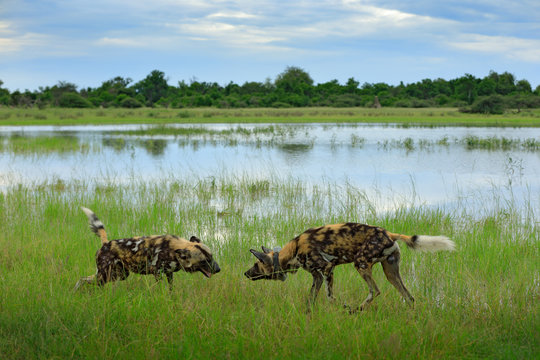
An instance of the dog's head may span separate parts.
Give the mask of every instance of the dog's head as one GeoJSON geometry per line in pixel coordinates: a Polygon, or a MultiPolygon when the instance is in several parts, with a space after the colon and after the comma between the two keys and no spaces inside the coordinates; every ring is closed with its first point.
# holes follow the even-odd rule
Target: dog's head
{"type": "Polygon", "coordinates": [[[183,269],[187,272],[193,273],[196,272],[200,272],[209,278],[214,274],[220,272],[220,268],[216,261],[214,260],[210,249],[206,245],[202,244],[198,238],[194,236],[192,236],[188,244],[177,249],[175,251],[183,269]]]}
{"type": "Polygon", "coordinates": [[[247,278],[254,281],[262,279],[269,280],[277,280],[286,281],[287,275],[280,266],[279,261],[279,254],[280,248],[276,248],[272,250],[262,246],[263,253],[252,249],[249,251],[259,260],[247,271],[244,274],[247,278]]]}

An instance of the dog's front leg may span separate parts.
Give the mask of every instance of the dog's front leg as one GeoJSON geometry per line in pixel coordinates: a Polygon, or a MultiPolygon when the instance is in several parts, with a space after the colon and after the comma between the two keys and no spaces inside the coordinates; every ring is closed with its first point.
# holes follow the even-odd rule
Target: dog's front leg
{"type": "Polygon", "coordinates": [[[311,273],[313,277],[313,282],[308,300],[308,307],[310,307],[314,304],[323,281],[323,277],[322,273],[318,270],[315,270],[311,272],[311,273]]]}
{"type": "Polygon", "coordinates": [[[97,280],[96,275],[92,275],[90,276],[81,278],[76,284],[74,288],[74,291],[77,291],[81,286],[86,285],[99,285],[99,283],[97,280]]]}
{"type": "Polygon", "coordinates": [[[333,268],[329,273],[325,274],[324,278],[326,286],[327,292],[327,297],[332,303],[336,299],[333,294],[333,268]]]}
{"type": "Polygon", "coordinates": [[[172,291],[173,289],[173,273],[169,272],[167,272],[166,275],[169,287],[169,291],[172,291]]]}

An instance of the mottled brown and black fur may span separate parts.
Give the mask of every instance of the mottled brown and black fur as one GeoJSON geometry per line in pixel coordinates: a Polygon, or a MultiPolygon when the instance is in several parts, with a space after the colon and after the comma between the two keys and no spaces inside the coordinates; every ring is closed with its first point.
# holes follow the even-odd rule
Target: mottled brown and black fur
{"type": "Polygon", "coordinates": [[[192,273],[201,272],[208,278],[221,270],[215,261],[209,248],[200,242],[198,238],[193,236],[188,240],[172,235],[139,236],[108,241],[103,224],[91,210],[83,207],[82,209],[88,217],[91,230],[101,238],[102,245],[96,254],[97,271],[95,275],[82,278],[76,283],[76,289],[85,284],[95,284],[101,286],[108,282],[126,279],[131,272],[141,274],[153,274],[158,281],[162,275],[166,276],[170,287],[172,290],[173,273],[180,270],[192,273]]]}
{"type": "Polygon", "coordinates": [[[407,302],[412,306],[415,300],[404,285],[399,272],[400,252],[397,240],[403,240],[411,249],[423,251],[454,250],[454,242],[443,236],[410,236],[392,233],[382,228],[378,227],[355,223],[342,223],[309,229],[292,240],[281,249],[277,248],[273,250],[263,247],[263,253],[252,249],[252,254],[259,260],[244,275],[252,280],[266,279],[285,281],[287,272],[294,272],[301,267],[311,273],[313,278],[308,304],[313,305],[324,279],[326,285],[328,298],[333,300],[333,272],[335,266],[353,262],[356,269],[366,282],[369,288],[369,294],[360,307],[362,311],[380,292],[372,276],[372,268],[374,264],[381,262],[385,274],[390,283],[396,288],[407,302]]]}

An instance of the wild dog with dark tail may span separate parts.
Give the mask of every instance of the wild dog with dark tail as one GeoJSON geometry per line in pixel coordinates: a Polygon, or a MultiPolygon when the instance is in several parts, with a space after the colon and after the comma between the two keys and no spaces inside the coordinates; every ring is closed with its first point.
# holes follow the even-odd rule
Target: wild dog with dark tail
{"type": "Polygon", "coordinates": [[[126,279],[130,272],[141,274],[153,274],[158,281],[164,273],[167,278],[170,290],[172,289],[173,273],[180,270],[191,273],[200,272],[209,278],[214,274],[219,272],[220,268],[213,258],[211,251],[206,245],[202,244],[197,237],[193,236],[188,240],[172,235],[139,236],[109,241],[103,224],[89,208],[81,207],[88,218],[91,230],[101,239],[102,247],[96,252],[96,259],[97,271],[95,275],[82,278],[76,283],[75,290],[84,284],[93,284],[101,286],[108,282],[126,279]]]}
{"type": "Polygon", "coordinates": [[[313,277],[313,282],[308,300],[308,305],[312,305],[315,301],[324,279],[326,285],[328,298],[334,301],[333,290],[333,272],[335,266],[353,262],[356,269],[367,283],[370,293],[360,306],[360,310],[365,309],[380,292],[372,276],[372,268],[375,263],[381,263],[387,279],[396,288],[411,307],[414,303],[414,299],[404,285],[399,272],[400,250],[397,241],[400,240],[413,250],[424,251],[454,250],[455,246],[454,242],[444,236],[434,236],[418,235],[410,236],[392,233],[382,228],[378,227],[355,223],[345,223],[324,226],[307,230],[286,244],[282,249],[276,248],[272,250],[262,246],[263,252],[249,250],[258,260],[251,269],[245,272],[245,276],[251,280],[285,280],[288,272],[295,272],[301,267],[311,273],[313,277]]]}

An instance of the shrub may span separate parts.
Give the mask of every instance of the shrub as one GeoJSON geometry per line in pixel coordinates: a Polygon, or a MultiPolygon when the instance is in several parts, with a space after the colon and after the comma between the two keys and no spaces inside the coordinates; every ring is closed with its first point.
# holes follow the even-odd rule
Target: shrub
{"type": "Polygon", "coordinates": [[[128,97],[120,101],[120,106],[124,108],[139,108],[143,106],[144,105],[134,98],[128,97]]]}
{"type": "Polygon", "coordinates": [[[89,108],[94,107],[92,103],[80,95],[76,93],[70,92],[64,92],[60,97],[58,102],[60,107],[69,108],[89,108]]]}
{"type": "Polygon", "coordinates": [[[490,95],[492,96],[481,97],[473,103],[469,111],[473,113],[494,114],[500,114],[504,113],[505,107],[505,103],[503,98],[499,95],[490,95]]]}

